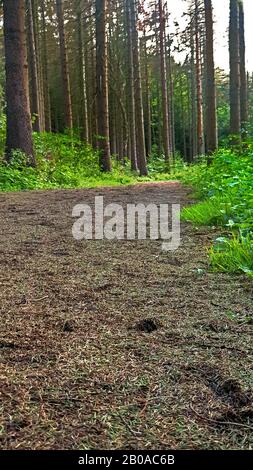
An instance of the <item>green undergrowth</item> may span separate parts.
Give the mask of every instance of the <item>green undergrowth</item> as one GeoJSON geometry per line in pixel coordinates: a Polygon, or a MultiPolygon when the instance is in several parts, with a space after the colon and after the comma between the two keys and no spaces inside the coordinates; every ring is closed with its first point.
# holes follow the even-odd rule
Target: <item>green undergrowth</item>
{"type": "Polygon", "coordinates": [[[182,215],[183,219],[197,225],[204,225],[225,227],[227,235],[216,240],[210,251],[211,264],[214,270],[236,273],[243,272],[253,277],[253,145],[249,142],[246,149],[240,152],[229,149],[222,149],[215,154],[211,165],[209,167],[205,158],[198,163],[190,166],[176,175],[186,184],[194,187],[194,195],[201,201],[184,209],[182,215]]]}
{"type": "Polygon", "coordinates": [[[172,178],[162,164],[161,160],[157,159],[155,164],[153,160],[149,163],[149,177],[139,177],[139,175],[131,172],[129,162],[120,162],[113,158],[113,171],[110,173],[102,173],[99,166],[99,155],[91,146],[86,145],[74,136],[59,134],[38,134],[34,133],[34,142],[37,164],[37,168],[26,167],[24,155],[19,151],[15,151],[12,160],[10,164],[6,164],[3,159],[0,165],[0,191],[12,191],[72,188],[87,188],[103,186],[116,186],[133,184],[138,182],[168,180],[172,178]]]}

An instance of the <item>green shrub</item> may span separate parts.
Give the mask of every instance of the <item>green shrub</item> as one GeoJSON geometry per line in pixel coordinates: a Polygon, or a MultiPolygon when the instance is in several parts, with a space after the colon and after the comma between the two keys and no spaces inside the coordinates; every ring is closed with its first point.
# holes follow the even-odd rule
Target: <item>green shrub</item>
{"type": "Polygon", "coordinates": [[[92,147],[83,143],[75,135],[38,133],[34,133],[34,142],[37,164],[37,168],[29,168],[26,164],[26,157],[19,151],[13,152],[13,157],[9,165],[4,161],[0,162],[0,191],[13,191],[37,189],[66,188],[77,188],[131,184],[137,181],[150,180],[150,178],[139,178],[138,175],[131,172],[129,162],[125,165],[113,158],[113,169],[112,173],[108,174],[101,172],[99,165],[99,155],[92,147]]]}

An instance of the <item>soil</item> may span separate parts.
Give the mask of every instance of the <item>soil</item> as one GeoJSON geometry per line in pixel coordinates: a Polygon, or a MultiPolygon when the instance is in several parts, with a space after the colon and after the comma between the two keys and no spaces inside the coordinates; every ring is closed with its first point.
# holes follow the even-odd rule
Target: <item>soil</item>
{"type": "Polygon", "coordinates": [[[0,194],[0,212],[1,234],[0,257],[1,268],[0,279],[1,317],[0,340],[1,368],[1,408],[0,445],[2,449],[249,449],[253,447],[252,369],[253,349],[252,340],[253,282],[243,276],[211,272],[206,251],[220,230],[182,224],[182,246],[175,252],[162,251],[161,240],[132,241],[74,240],[72,236],[72,209],[75,204],[82,203],[93,205],[95,196],[103,195],[106,203],[179,203],[183,206],[191,203],[188,189],[175,182],[89,190],[46,191],[0,194]]]}

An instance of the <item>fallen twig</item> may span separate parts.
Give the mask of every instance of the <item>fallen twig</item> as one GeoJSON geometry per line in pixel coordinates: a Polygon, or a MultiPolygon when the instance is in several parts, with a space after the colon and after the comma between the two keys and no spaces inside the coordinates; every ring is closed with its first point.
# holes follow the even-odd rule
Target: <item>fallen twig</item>
{"type": "Polygon", "coordinates": [[[235,426],[251,430],[252,432],[253,430],[253,426],[248,425],[241,423],[234,422],[228,421],[221,421],[213,419],[209,417],[203,416],[195,410],[191,404],[190,405],[190,409],[200,418],[206,421],[220,425],[235,426]]]}

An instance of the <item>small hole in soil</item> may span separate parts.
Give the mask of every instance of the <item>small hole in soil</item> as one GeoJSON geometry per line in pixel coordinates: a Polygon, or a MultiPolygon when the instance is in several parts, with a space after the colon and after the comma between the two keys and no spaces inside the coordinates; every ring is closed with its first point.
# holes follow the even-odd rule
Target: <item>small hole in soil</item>
{"type": "Polygon", "coordinates": [[[138,331],[144,332],[147,333],[151,333],[157,330],[161,325],[159,321],[155,319],[147,318],[149,319],[144,319],[137,323],[134,328],[135,329],[138,331]]]}
{"type": "Polygon", "coordinates": [[[0,341],[0,349],[7,348],[11,349],[15,349],[16,347],[16,345],[12,342],[0,341]]]}
{"type": "Polygon", "coordinates": [[[72,320],[69,320],[65,321],[65,322],[63,326],[63,331],[66,332],[73,332],[75,328],[74,322],[72,320]]]}
{"type": "Polygon", "coordinates": [[[29,424],[26,420],[20,419],[14,419],[14,420],[7,424],[7,431],[9,432],[14,431],[18,431],[28,426],[29,424]]]}
{"type": "Polygon", "coordinates": [[[252,400],[252,396],[250,391],[243,391],[240,383],[234,379],[228,379],[220,383],[213,383],[215,382],[210,383],[211,387],[216,393],[220,397],[228,400],[236,406],[241,407],[248,405],[252,400]]]}

